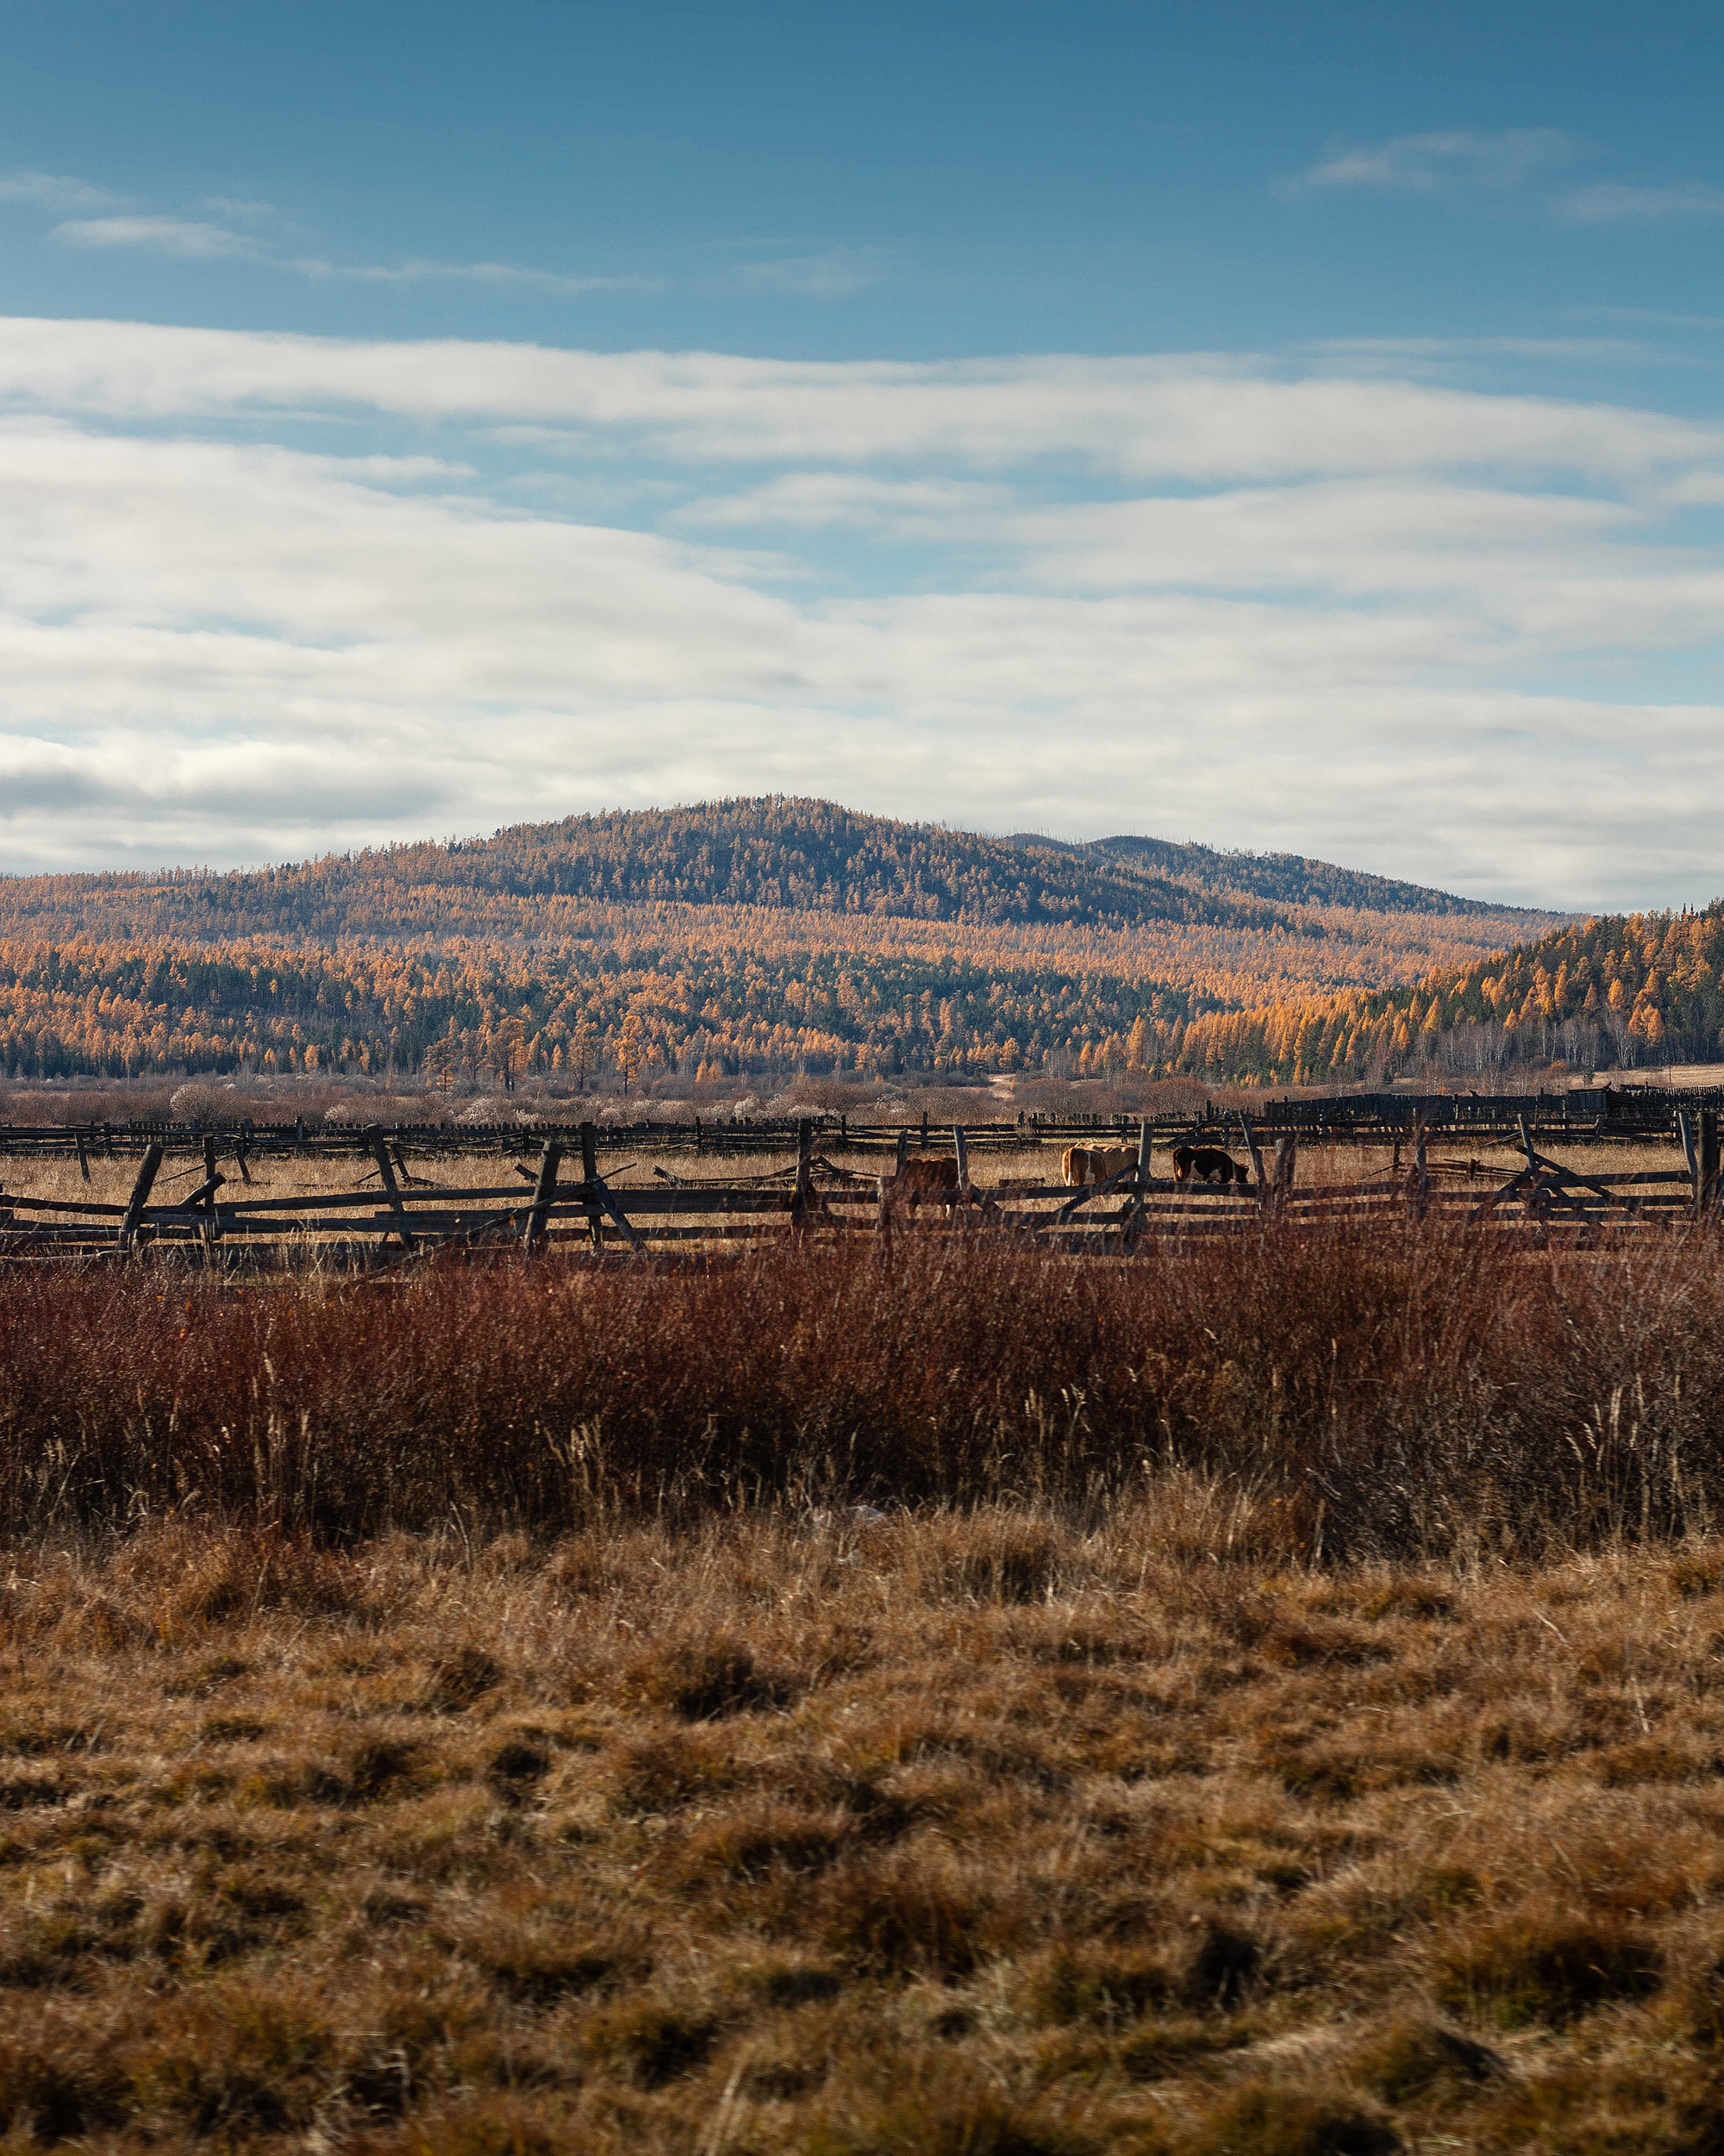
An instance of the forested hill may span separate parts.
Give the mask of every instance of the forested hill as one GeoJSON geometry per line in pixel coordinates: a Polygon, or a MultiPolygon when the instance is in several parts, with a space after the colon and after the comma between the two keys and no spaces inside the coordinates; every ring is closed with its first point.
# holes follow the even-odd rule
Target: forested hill
{"type": "Polygon", "coordinates": [[[1009,843],[1040,852],[1056,847],[1109,872],[1126,869],[1165,879],[1214,897],[1248,896],[1281,905],[1332,906],[1373,911],[1482,916],[1520,910],[1290,853],[1222,852],[1194,843],[1179,843],[1143,836],[1121,835],[1085,842],[1057,841],[1038,834],[1014,834],[1009,843]]]}
{"type": "Polygon", "coordinates": [[[1084,848],[1032,838],[1004,840],[856,814],[828,802],[773,797],[671,809],[609,813],[507,828],[487,839],[406,844],[252,872],[47,877],[0,882],[0,928],[171,935],[362,935],[423,926],[439,911],[474,923],[491,900],[558,897],[612,905],[671,903],[881,916],[987,926],[1052,924],[1122,929],[1152,922],[1261,929],[1290,926],[1287,908],[1314,905],[1434,914],[1501,914],[1502,910],[1289,856],[1229,855],[1146,839],[1114,838],[1084,848]]]}
{"type": "MultiPolygon", "coordinates": [[[[1233,1042],[1203,1030],[1215,1019],[1397,989],[1543,932],[1553,919],[1443,903],[1419,911],[1401,886],[1359,878],[1382,905],[1312,903],[1239,887],[1238,858],[1169,849],[1180,873],[1165,876],[1121,840],[1097,850],[1030,844],[858,815],[822,802],[775,797],[522,825],[483,840],[401,845],[238,873],[197,871],[0,878],[0,1072],[15,1078],[184,1070],[430,1074],[448,1084],[534,1075],[579,1086],[598,1077],[747,1078],[795,1070],[871,1074],[1165,1069],[1233,1042]]],[[[1296,1039],[1331,1038],[1326,1015],[1296,1039]]],[[[1262,1052],[1262,1022],[1240,1053],[1262,1052]]]]}
{"type": "Polygon", "coordinates": [[[664,903],[882,916],[982,926],[1011,924],[1127,927],[1144,922],[1262,923],[1261,905],[1190,889],[1127,862],[1091,861],[1055,847],[1028,848],[938,826],[891,822],[816,801],[767,797],[661,810],[621,811],[505,828],[490,838],[409,843],[252,872],[33,878],[0,884],[0,922],[22,928],[33,917],[54,917],[60,928],[110,928],[122,911],[137,933],[362,934],[407,926],[402,914],[446,908],[467,919],[497,899],[559,897],[615,906],[664,903]]]}
{"type": "Polygon", "coordinates": [[[1276,1082],[1358,1079],[1389,1072],[1461,1082],[1513,1068],[1606,1068],[1715,1061],[1724,1051],[1724,900],[1700,910],[1598,916],[1559,926],[1542,937],[1455,966],[1437,966],[1415,983],[1196,1016],[1179,1043],[1180,1068],[1276,1082]]]}

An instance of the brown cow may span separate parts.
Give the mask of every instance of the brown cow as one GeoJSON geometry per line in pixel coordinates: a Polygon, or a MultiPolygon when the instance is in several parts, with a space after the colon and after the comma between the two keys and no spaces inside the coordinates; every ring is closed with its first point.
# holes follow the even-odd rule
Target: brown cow
{"type": "Polygon", "coordinates": [[[1209,1184],[1249,1184],[1249,1170],[1236,1162],[1223,1150],[1219,1147],[1184,1146],[1175,1148],[1172,1156],[1177,1182],[1184,1183],[1195,1181],[1209,1184]]]}
{"type": "Polygon", "coordinates": [[[1062,1156],[1062,1178],[1069,1187],[1103,1183],[1135,1167],[1139,1157],[1137,1147],[1090,1147],[1074,1146],[1067,1148],[1062,1156]]]}
{"type": "Polygon", "coordinates": [[[915,1204],[924,1199],[938,1200],[957,1197],[960,1188],[958,1161],[953,1156],[934,1157],[907,1157],[895,1174],[880,1176],[878,1185],[883,1211],[898,1203],[915,1204]]]}

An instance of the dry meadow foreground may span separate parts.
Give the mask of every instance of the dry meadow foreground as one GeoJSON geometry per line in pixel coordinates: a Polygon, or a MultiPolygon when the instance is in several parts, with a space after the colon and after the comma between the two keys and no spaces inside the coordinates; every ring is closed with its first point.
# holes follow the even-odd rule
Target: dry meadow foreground
{"type": "Polygon", "coordinates": [[[772,1254],[715,1269],[428,1266],[401,1280],[229,1287],[133,1269],[9,1275],[0,1298],[0,1496],[10,1532],[0,1619],[0,2128],[14,2148],[276,2146],[485,2155],[569,2149],[1019,2156],[1112,2149],[1290,2156],[1427,2149],[1715,2152],[1724,2134],[1724,1261],[1695,1233],[1577,1259],[1483,1249],[1449,1232],[1335,1228],[1253,1234],[1124,1266],[1074,1265],[978,1239],[772,1254]]]}

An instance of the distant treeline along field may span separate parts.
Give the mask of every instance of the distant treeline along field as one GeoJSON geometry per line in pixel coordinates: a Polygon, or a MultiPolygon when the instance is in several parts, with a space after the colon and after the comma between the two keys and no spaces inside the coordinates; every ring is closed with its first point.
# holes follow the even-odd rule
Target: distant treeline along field
{"type": "Polygon", "coordinates": [[[59,876],[0,879],[0,1069],[11,1078],[297,1072],[506,1084],[536,1074],[574,1087],[676,1070],[698,1081],[800,1070],[817,1074],[1154,1073],[1293,1084],[1435,1071],[1459,1078],[1560,1059],[1577,1067],[1712,1059],[1724,1028],[1724,909],[1583,921],[1493,906],[1289,855],[1227,854],[1135,837],[1074,847],[1033,834],[998,839],[858,816],[826,803],[774,797],[521,826],[484,841],[409,845],[253,872],[59,876]]]}

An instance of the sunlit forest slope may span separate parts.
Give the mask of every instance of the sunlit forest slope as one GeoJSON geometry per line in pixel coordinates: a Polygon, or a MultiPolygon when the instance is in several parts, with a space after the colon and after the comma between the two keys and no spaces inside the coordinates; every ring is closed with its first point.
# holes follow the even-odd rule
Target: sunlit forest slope
{"type": "Polygon", "coordinates": [[[1006,840],[860,816],[826,803],[773,797],[515,826],[486,840],[415,843],[249,872],[47,876],[0,880],[0,1064],[10,1076],[128,1075],[155,1071],[350,1071],[457,1080],[538,1073],[575,1084],[674,1067],[698,1078],[778,1071],[882,1072],[1205,1067],[1223,1041],[1202,1028],[1247,1013],[1260,1032],[1272,1010],[1357,1009],[1547,930],[1558,917],[1496,908],[1294,857],[1236,855],[1129,837],[1078,847],[1028,835],[1006,840]]]}
{"type": "Polygon", "coordinates": [[[1602,916],[1567,925],[1497,954],[1438,967],[1415,984],[1309,999],[1282,998],[1251,1010],[1195,1015],[1180,1042],[1179,1068],[1265,1078],[1354,1079],[1384,1069],[1462,1081],[1519,1066],[1627,1067],[1714,1061],[1724,1054],[1724,900],[1699,911],[1602,916]]]}

